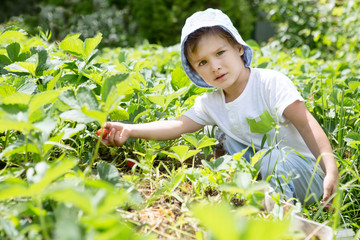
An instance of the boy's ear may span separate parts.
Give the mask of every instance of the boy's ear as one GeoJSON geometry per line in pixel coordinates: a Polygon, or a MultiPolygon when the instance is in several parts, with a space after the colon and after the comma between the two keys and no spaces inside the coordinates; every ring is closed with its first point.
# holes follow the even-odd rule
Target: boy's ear
{"type": "Polygon", "coordinates": [[[243,56],[244,52],[244,47],[242,45],[238,44],[238,48],[239,50],[240,56],[243,56]]]}

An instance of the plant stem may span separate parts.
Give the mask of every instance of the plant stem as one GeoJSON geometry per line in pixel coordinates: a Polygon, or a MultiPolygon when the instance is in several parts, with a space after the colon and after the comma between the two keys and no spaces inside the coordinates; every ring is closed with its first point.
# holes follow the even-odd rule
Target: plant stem
{"type": "Polygon", "coordinates": [[[43,236],[45,240],[50,240],[50,238],[47,231],[46,227],[46,223],[45,219],[43,215],[43,211],[41,199],[40,197],[37,197],[37,206],[39,209],[39,217],[41,229],[42,233],[43,231],[43,236]]]}

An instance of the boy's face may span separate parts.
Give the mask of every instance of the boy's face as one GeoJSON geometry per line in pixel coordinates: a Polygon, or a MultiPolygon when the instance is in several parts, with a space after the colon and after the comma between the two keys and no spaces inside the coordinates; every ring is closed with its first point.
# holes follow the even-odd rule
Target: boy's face
{"type": "Polygon", "coordinates": [[[244,53],[244,49],[240,44],[233,46],[228,41],[217,35],[205,35],[200,39],[194,52],[188,53],[188,60],[193,68],[204,80],[208,84],[214,87],[220,88],[225,90],[238,84],[242,85],[241,82],[247,81],[245,74],[245,70],[244,62],[241,57],[244,53]]]}

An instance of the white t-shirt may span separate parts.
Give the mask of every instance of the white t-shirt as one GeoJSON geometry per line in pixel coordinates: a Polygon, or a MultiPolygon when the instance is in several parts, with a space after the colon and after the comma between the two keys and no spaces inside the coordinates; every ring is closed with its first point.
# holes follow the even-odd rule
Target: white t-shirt
{"type": "MultiPolygon", "coordinates": [[[[220,89],[210,93],[206,93],[196,98],[194,106],[187,111],[185,115],[196,122],[203,125],[216,125],[227,135],[239,142],[248,146],[254,145],[256,150],[260,150],[264,134],[268,134],[272,143],[275,138],[276,126],[278,126],[278,131],[275,143],[280,148],[288,147],[297,151],[305,157],[314,159],[313,155],[306,145],[301,136],[293,124],[283,116],[284,109],[297,100],[304,101],[304,100],[289,78],[279,72],[267,69],[250,68],[250,73],[249,80],[244,90],[240,96],[232,102],[225,103],[224,91],[220,89]]],[[[264,148],[270,147],[265,141],[264,148]]]]}

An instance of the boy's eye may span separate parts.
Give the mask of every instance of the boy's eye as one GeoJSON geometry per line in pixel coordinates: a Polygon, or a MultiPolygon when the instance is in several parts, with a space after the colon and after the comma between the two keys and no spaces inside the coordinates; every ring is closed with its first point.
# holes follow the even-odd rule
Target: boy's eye
{"type": "Polygon", "coordinates": [[[220,50],[217,54],[217,56],[219,56],[223,54],[224,53],[223,49],[221,52],[220,50]]]}
{"type": "Polygon", "coordinates": [[[204,60],[200,62],[199,65],[200,66],[202,66],[206,64],[206,61],[204,60]]]}

